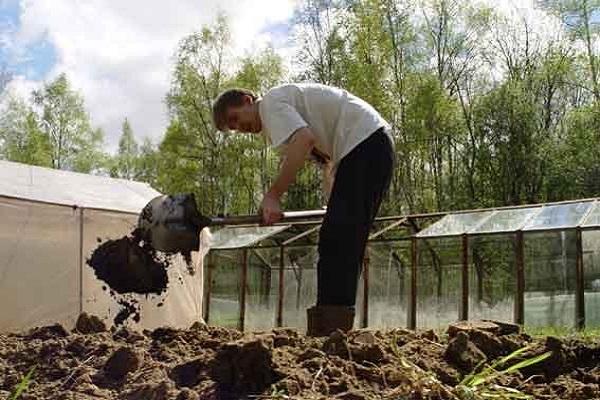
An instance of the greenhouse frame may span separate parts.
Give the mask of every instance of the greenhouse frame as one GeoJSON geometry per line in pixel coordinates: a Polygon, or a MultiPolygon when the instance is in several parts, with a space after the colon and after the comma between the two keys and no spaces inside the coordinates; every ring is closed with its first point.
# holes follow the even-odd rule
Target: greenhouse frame
{"type": "MultiPolygon", "coordinates": [[[[580,329],[586,327],[586,307],[590,312],[596,311],[595,293],[600,291],[600,271],[596,271],[600,256],[600,199],[594,198],[552,203],[377,218],[368,243],[358,295],[357,312],[359,327],[382,327],[403,326],[410,329],[437,327],[456,320],[483,319],[511,320],[521,325],[560,325],[580,329]],[[378,290],[382,286],[396,287],[380,296],[378,290]],[[398,281],[392,271],[394,263],[398,264],[398,281]],[[526,308],[531,311],[526,319],[526,308]]],[[[226,227],[214,233],[205,273],[203,312],[205,321],[215,324],[255,330],[275,327],[303,325],[305,308],[315,301],[316,248],[321,218],[262,227],[243,225],[226,227]],[[236,296],[223,301],[224,281],[236,296]],[[227,301],[229,309],[216,312],[211,308],[227,301]],[[260,278],[252,280],[250,276],[253,270],[260,271],[260,278]],[[308,273],[312,273],[309,290],[304,288],[308,273]],[[297,259],[305,259],[304,267],[297,259]]],[[[600,317],[594,312],[593,323],[600,325],[600,317]]]]}

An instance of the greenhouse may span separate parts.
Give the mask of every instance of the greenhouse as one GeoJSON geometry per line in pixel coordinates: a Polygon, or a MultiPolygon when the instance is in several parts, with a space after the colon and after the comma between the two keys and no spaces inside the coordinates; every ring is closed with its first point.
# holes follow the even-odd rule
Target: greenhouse
{"type": "MultiPolygon", "coordinates": [[[[585,199],[574,201],[454,212],[379,217],[370,236],[359,286],[355,326],[381,328],[403,326],[409,328],[438,328],[456,320],[489,319],[513,321],[522,325],[579,328],[600,326],[600,199],[585,199]]],[[[204,319],[211,324],[253,330],[284,326],[306,327],[305,310],[316,300],[316,269],[318,236],[321,220],[316,219],[283,224],[270,227],[232,226],[213,232],[213,242],[206,266],[204,292],[204,319]]]]}
{"type": "MultiPolygon", "coordinates": [[[[144,183],[51,169],[4,161],[0,161],[0,217],[2,224],[0,247],[0,303],[4,306],[0,315],[0,332],[25,329],[56,322],[71,328],[82,312],[98,316],[107,321],[112,320],[120,309],[120,305],[86,264],[93,250],[103,241],[126,235],[136,226],[139,212],[145,204],[160,193],[144,183]]],[[[191,276],[183,272],[185,263],[180,259],[173,261],[182,267],[169,269],[169,278],[179,286],[165,299],[148,297],[140,298],[138,304],[143,305],[141,321],[137,328],[152,328],[165,325],[187,327],[199,319],[201,311],[202,274],[191,276]],[[154,306],[163,301],[161,308],[154,306]]],[[[196,253],[194,263],[200,263],[196,253]]]]}

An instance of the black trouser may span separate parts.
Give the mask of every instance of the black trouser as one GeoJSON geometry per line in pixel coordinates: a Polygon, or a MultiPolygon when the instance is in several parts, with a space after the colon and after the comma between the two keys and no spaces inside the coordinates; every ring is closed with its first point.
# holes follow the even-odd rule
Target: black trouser
{"type": "Polygon", "coordinates": [[[363,141],[341,160],[336,172],[334,183],[321,229],[318,248],[319,258],[317,266],[318,278],[318,288],[317,305],[339,305],[354,306],[356,301],[356,292],[368,235],[385,193],[389,188],[394,162],[394,152],[389,138],[381,128],[363,141]]]}

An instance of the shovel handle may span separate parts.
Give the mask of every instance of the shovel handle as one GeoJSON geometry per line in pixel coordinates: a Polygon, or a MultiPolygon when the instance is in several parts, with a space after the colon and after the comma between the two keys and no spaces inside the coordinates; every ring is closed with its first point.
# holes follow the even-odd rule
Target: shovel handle
{"type": "MultiPolygon", "coordinates": [[[[231,225],[244,224],[258,224],[262,222],[262,217],[259,215],[239,215],[241,216],[209,217],[210,221],[209,226],[231,225]]],[[[282,218],[279,222],[286,222],[304,220],[322,216],[325,215],[326,210],[310,210],[306,211],[296,211],[284,212],[282,218]]]]}

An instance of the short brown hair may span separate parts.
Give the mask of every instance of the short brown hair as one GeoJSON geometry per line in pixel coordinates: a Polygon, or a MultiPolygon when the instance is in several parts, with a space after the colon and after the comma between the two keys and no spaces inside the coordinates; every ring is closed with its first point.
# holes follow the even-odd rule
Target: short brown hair
{"type": "Polygon", "coordinates": [[[221,131],[227,130],[225,116],[226,118],[226,110],[230,107],[242,106],[244,96],[250,96],[254,101],[258,98],[256,94],[249,90],[240,88],[234,88],[225,91],[220,94],[214,102],[212,106],[212,111],[213,121],[217,129],[221,131]]]}

